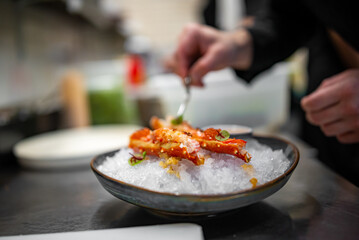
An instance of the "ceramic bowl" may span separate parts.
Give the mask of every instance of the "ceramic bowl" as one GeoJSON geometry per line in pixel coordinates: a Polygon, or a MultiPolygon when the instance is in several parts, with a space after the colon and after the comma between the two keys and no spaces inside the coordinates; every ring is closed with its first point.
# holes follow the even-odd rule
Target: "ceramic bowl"
{"type": "Polygon", "coordinates": [[[123,182],[110,177],[99,171],[98,168],[108,156],[112,156],[118,151],[114,151],[97,156],[91,162],[91,167],[97,178],[104,188],[114,196],[129,203],[155,211],[161,214],[180,216],[193,216],[214,215],[243,207],[257,202],[262,200],[276,192],[286,184],[297,165],[299,160],[299,152],[295,145],[285,140],[275,137],[253,136],[251,138],[256,140],[270,147],[274,150],[282,149],[284,153],[290,162],[288,169],[280,176],[264,184],[256,186],[255,188],[224,194],[198,195],[192,194],[175,194],[159,192],[150,190],[123,182]]]}

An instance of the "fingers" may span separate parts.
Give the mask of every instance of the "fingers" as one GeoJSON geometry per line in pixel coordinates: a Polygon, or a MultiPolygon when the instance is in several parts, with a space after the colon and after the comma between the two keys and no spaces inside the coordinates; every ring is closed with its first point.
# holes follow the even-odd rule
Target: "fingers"
{"type": "Polygon", "coordinates": [[[197,83],[201,84],[202,80],[202,79],[207,73],[211,71],[220,69],[220,68],[225,66],[224,62],[226,61],[223,56],[224,51],[222,51],[222,47],[219,45],[215,46],[214,46],[207,51],[200,59],[194,63],[190,70],[190,75],[194,84],[198,84],[197,83]]]}
{"type": "Polygon", "coordinates": [[[321,129],[327,137],[328,136],[336,136],[346,134],[346,133],[354,131],[355,129],[359,129],[359,122],[357,118],[355,117],[350,117],[352,118],[344,119],[344,118],[337,121],[321,125],[321,129]]]}
{"type": "Polygon", "coordinates": [[[314,125],[321,125],[326,124],[340,120],[343,116],[341,113],[341,105],[338,103],[318,111],[311,112],[307,112],[306,117],[308,121],[309,122],[314,125]]]}
{"type": "Polygon", "coordinates": [[[174,68],[179,75],[184,78],[188,75],[192,77],[192,85],[199,86],[203,86],[202,78],[210,71],[214,70],[218,70],[229,66],[244,70],[250,66],[252,59],[252,40],[249,32],[243,29],[229,33],[223,32],[210,27],[197,24],[190,24],[185,27],[180,36],[179,43],[175,54],[177,67],[174,68]]]}
{"type": "Polygon", "coordinates": [[[343,72],[326,79],[322,82],[319,88],[320,88],[332,85],[333,84],[340,84],[344,81],[345,82],[349,81],[354,78],[356,81],[359,76],[359,69],[350,69],[343,72]]]}
{"type": "Polygon", "coordinates": [[[190,71],[189,75],[191,76],[193,85],[198,86],[203,85],[202,80],[202,79],[211,69],[210,70],[213,60],[213,54],[208,54],[204,56],[196,62],[194,64],[190,71]]]}
{"type": "Polygon", "coordinates": [[[337,137],[338,141],[341,141],[339,142],[349,144],[351,143],[355,143],[359,142],[359,131],[354,131],[352,132],[347,132],[349,133],[342,134],[337,137]]]}
{"type": "Polygon", "coordinates": [[[234,46],[226,43],[232,41],[232,38],[226,37],[226,34],[212,28],[195,24],[188,24],[182,32],[176,54],[178,62],[178,73],[183,78],[189,75],[192,77],[192,85],[199,86],[203,86],[202,78],[210,71],[220,69],[230,65],[228,59],[224,55],[228,55],[232,52],[229,46],[234,46]]]}
{"type": "Polygon", "coordinates": [[[177,58],[175,54],[171,54],[173,55],[168,56],[163,59],[162,60],[162,64],[165,70],[168,71],[178,74],[179,74],[178,66],[178,62],[177,58]]]}
{"type": "Polygon", "coordinates": [[[312,113],[307,113],[306,116],[307,120],[314,125],[319,126],[324,134],[329,137],[337,137],[338,141],[345,143],[350,143],[359,142],[359,114],[350,114],[353,112],[346,112],[342,110],[342,104],[337,104],[333,106],[318,112],[312,113]]]}
{"type": "Polygon", "coordinates": [[[332,84],[330,85],[325,87],[319,88],[314,92],[308,96],[304,97],[301,102],[301,105],[303,109],[307,112],[313,112],[321,110],[329,107],[338,103],[340,99],[340,93],[337,88],[336,84],[332,84]]]}
{"type": "Polygon", "coordinates": [[[339,83],[344,79],[347,77],[348,73],[347,71],[346,71],[342,73],[326,79],[321,83],[319,88],[327,87],[328,86],[339,83]]]}
{"type": "Polygon", "coordinates": [[[355,69],[350,69],[327,79],[325,79],[315,92],[304,98],[303,98],[301,103],[304,110],[307,111],[317,111],[323,108],[325,108],[333,104],[343,97],[346,97],[350,95],[357,94],[355,90],[356,86],[359,82],[359,70],[355,69]]]}
{"type": "Polygon", "coordinates": [[[183,30],[180,36],[179,42],[176,53],[177,58],[178,62],[178,71],[179,75],[183,78],[187,76],[188,74],[188,70],[191,64],[196,58],[199,54],[200,49],[199,48],[199,44],[198,42],[201,29],[201,26],[197,24],[188,24],[183,30]]]}
{"type": "Polygon", "coordinates": [[[319,86],[317,90],[308,96],[302,99],[301,104],[303,109],[306,113],[306,117],[309,122],[320,127],[324,134],[329,137],[336,137],[341,143],[350,143],[359,142],[359,70],[348,70],[326,80],[319,86]]]}

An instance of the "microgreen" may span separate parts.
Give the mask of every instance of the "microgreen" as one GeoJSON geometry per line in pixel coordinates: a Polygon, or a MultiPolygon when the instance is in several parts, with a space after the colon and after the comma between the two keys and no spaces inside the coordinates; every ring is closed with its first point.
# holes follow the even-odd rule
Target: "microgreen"
{"type": "Polygon", "coordinates": [[[142,154],[142,156],[140,155],[134,155],[130,153],[131,156],[128,161],[131,166],[134,166],[140,163],[145,159],[146,155],[146,151],[145,150],[142,154]]]}
{"type": "Polygon", "coordinates": [[[215,136],[216,140],[220,141],[224,141],[228,139],[230,135],[228,131],[224,130],[221,130],[220,133],[219,131],[217,136],[215,136]]]}
{"type": "Polygon", "coordinates": [[[174,125],[178,125],[182,123],[183,121],[183,115],[181,115],[171,120],[171,123],[174,125]]]}

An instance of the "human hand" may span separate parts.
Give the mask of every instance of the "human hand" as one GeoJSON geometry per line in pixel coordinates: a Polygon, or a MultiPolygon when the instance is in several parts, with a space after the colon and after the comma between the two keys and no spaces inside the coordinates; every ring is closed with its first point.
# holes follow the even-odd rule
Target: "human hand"
{"type": "Polygon", "coordinates": [[[210,71],[222,69],[226,67],[232,67],[243,70],[247,69],[250,65],[252,60],[252,42],[250,35],[246,30],[242,29],[235,32],[225,32],[219,31],[213,28],[197,24],[188,24],[183,30],[180,36],[177,48],[174,54],[165,61],[165,66],[173,71],[183,78],[189,75],[192,79],[192,85],[199,86],[203,86],[202,77],[210,71]]]}
{"type": "Polygon", "coordinates": [[[314,125],[319,126],[326,136],[334,136],[342,143],[355,143],[359,142],[359,69],[350,69],[327,79],[323,81],[316,91],[302,99],[301,104],[302,107],[306,113],[307,120],[314,125]]]}

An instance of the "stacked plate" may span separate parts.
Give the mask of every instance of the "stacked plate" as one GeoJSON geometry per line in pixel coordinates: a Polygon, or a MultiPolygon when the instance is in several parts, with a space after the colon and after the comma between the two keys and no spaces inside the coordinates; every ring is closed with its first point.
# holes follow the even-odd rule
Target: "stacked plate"
{"type": "Polygon", "coordinates": [[[93,157],[99,154],[118,149],[128,144],[129,136],[136,130],[141,128],[140,126],[132,125],[105,125],[103,126],[96,126],[77,129],[62,130],[38,135],[21,141],[15,145],[14,152],[18,159],[20,164],[25,167],[41,169],[56,168],[62,168],[79,166],[88,164],[93,157]]]}

